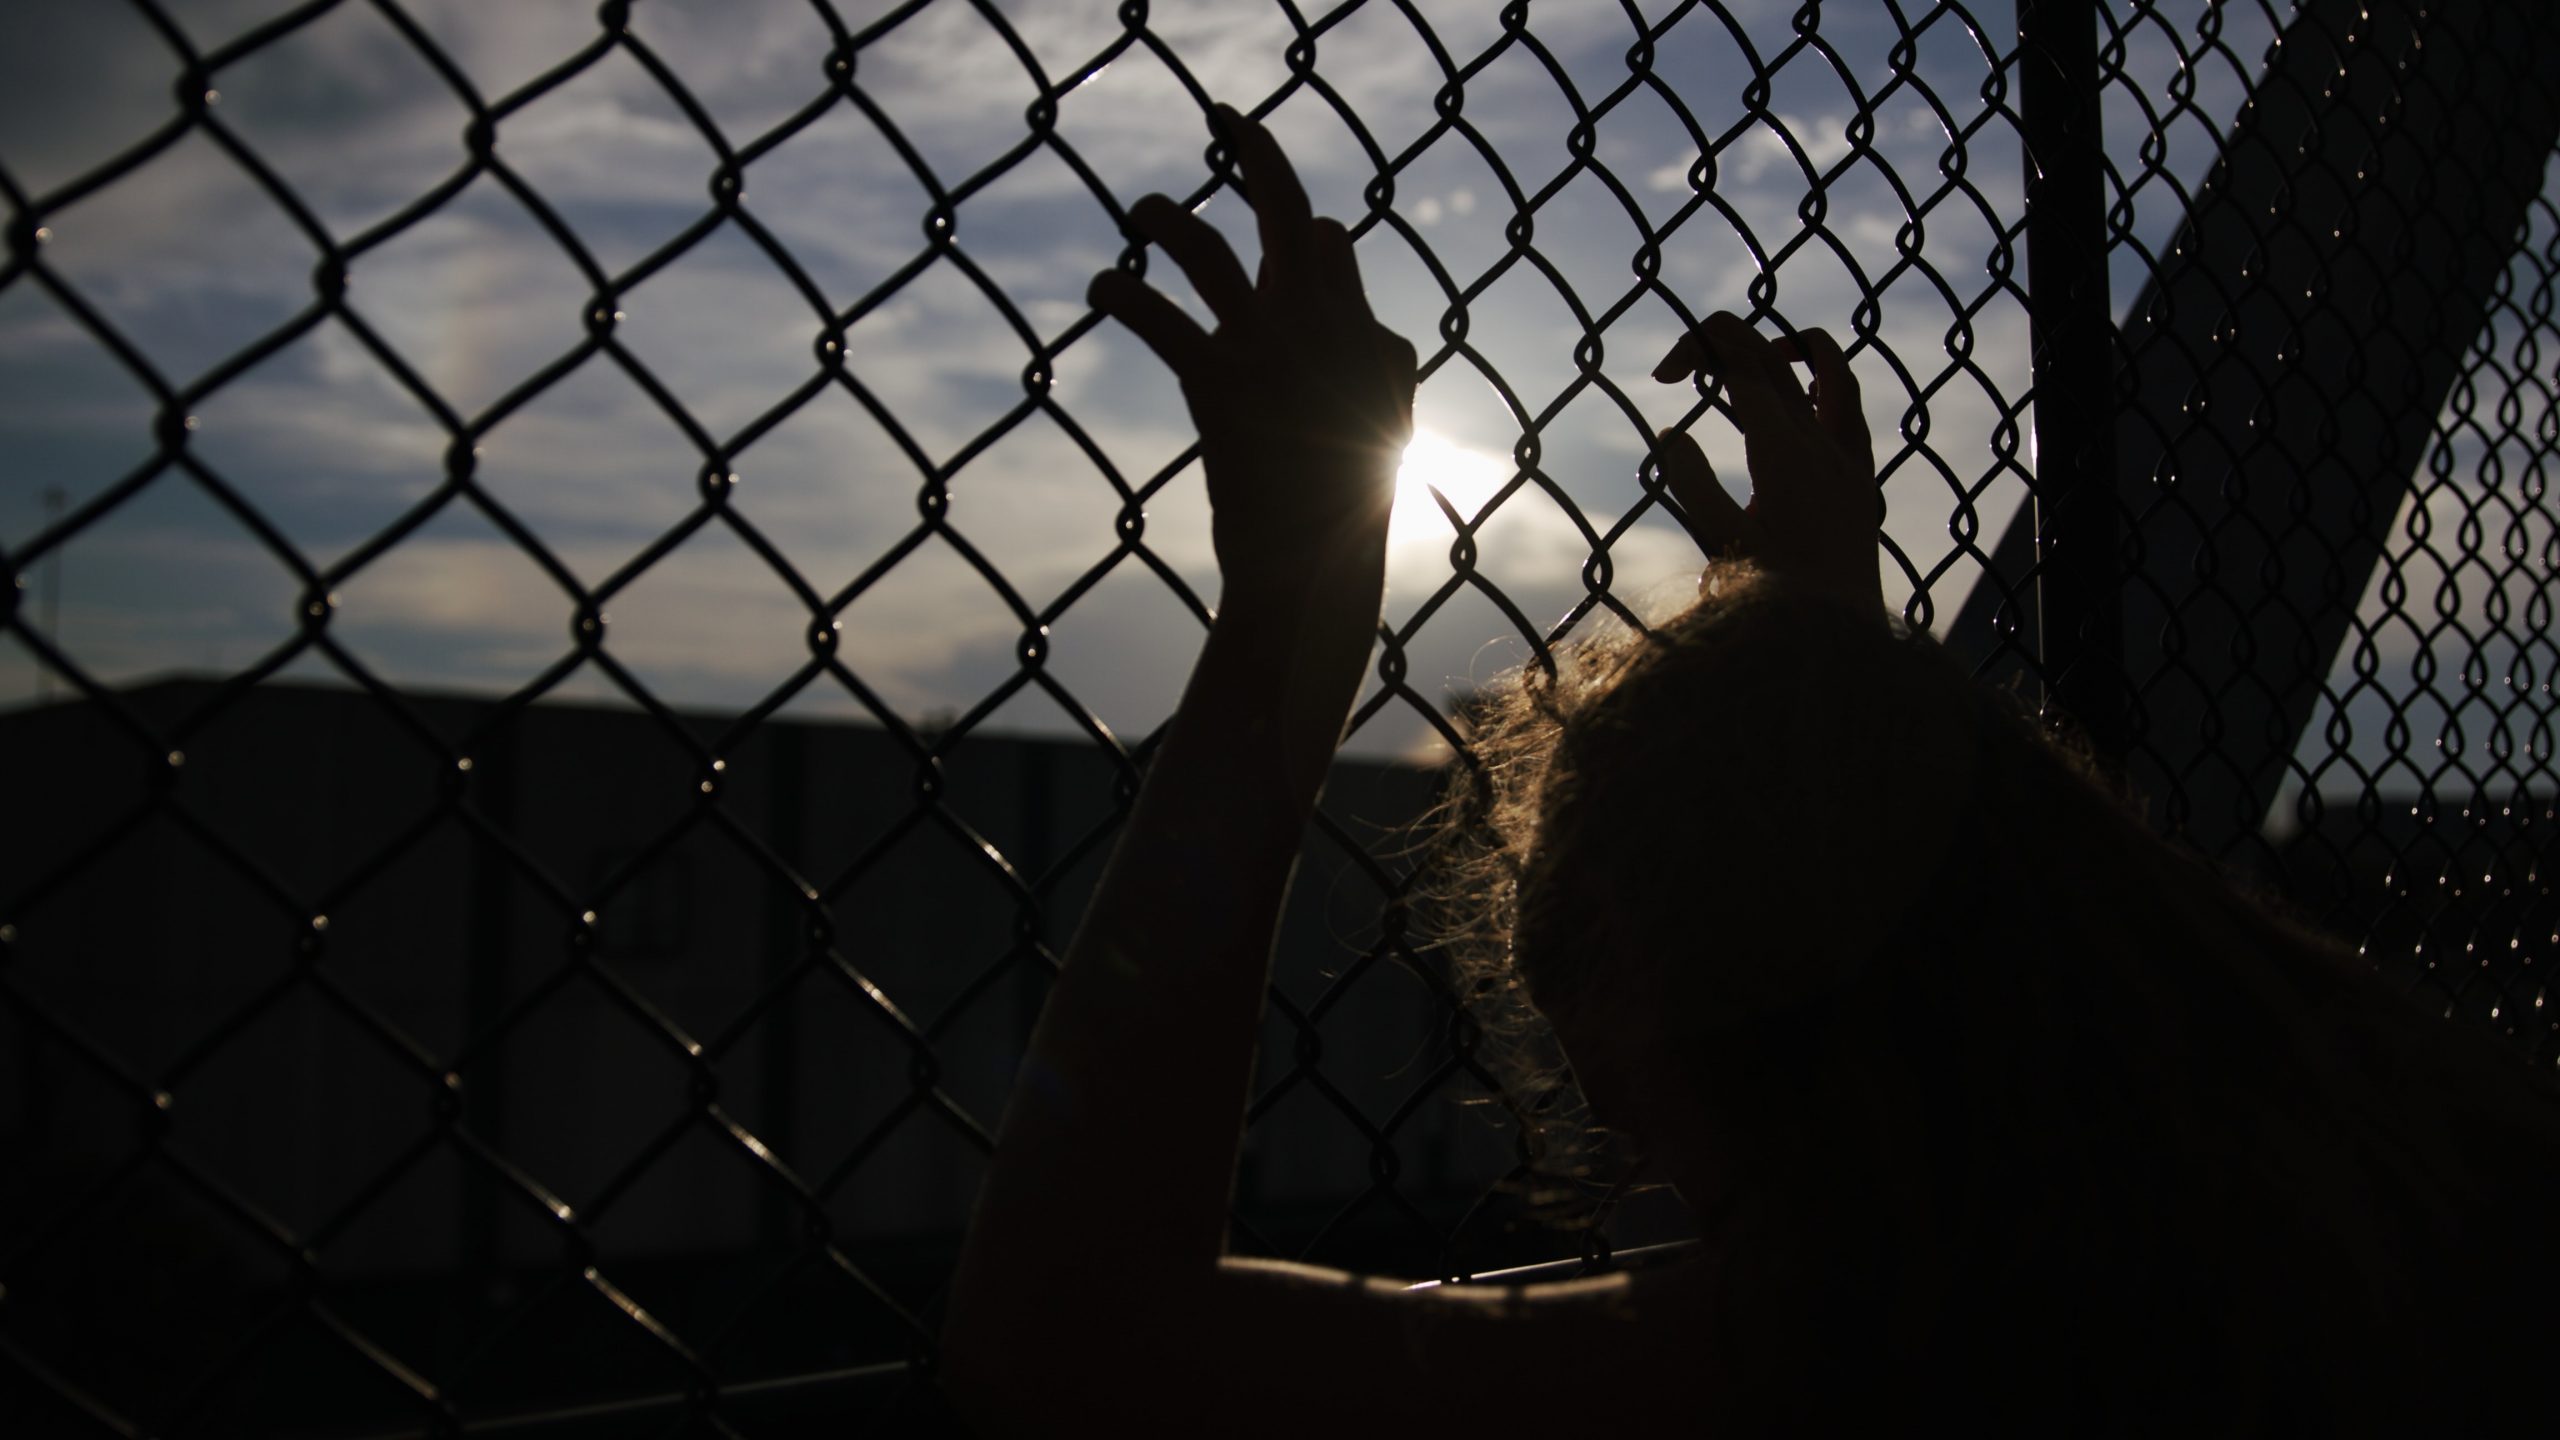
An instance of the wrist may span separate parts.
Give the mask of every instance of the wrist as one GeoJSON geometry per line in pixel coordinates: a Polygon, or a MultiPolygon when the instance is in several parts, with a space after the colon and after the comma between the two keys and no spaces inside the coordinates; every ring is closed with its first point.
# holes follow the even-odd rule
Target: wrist
{"type": "Polygon", "coordinates": [[[1186,733],[1185,718],[1218,740],[1220,762],[1240,797],[1230,819],[1254,813],[1244,797],[1260,793],[1289,818],[1269,840],[1293,849],[1343,731],[1376,640],[1383,591],[1381,567],[1322,564],[1292,572],[1270,569],[1227,576],[1212,626],[1177,716],[1177,741],[1186,733]]]}
{"type": "Polygon", "coordinates": [[[1301,555],[1264,553],[1248,560],[1222,561],[1218,614],[1222,621],[1229,614],[1289,623],[1293,629],[1310,621],[1358,622],[1363,631],[1375,624],[1384,600],[1385,546],[1383,532],[1372,540],[1301,555]]]}

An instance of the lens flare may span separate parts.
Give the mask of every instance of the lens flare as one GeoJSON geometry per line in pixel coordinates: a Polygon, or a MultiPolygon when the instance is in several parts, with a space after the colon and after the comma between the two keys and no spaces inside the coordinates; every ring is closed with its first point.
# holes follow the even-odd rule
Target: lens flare
{"type": "Polygon", "coordinates": [[[1433,430],[1418,427],[1402,455],[1389,527],[1390,546],[1447,545],[1455,531],[1432,493],[1435,489],[1463,519],[1472,519],[1510,477],[1510,468],[1494,456],[1461,446],[1433,430]]]}

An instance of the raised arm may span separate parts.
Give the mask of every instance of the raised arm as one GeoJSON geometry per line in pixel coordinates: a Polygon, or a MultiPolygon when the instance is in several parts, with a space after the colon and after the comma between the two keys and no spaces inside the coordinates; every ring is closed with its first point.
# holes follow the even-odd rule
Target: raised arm
{"type": "Polygon", "coordinates": [[[1053,1434],[1104,1418],[1120,1433],[1302,1436],[1316,1430],[1546,1428],[1637,1420],[1713,1387],[1696,1278],[1622,1274],[1559,1285],[1432,1287],[1223,1255],[1232,1184],[1276,922],[1296,855],[1369,654],[1380,608],[1392,477],[1411,424],[1415,351],[1371,318],[1343,227],[1314,217],[1289,164],[1263,128],[1221,107],[1220,131],[1236,148],[1260,225],[1263,268],[1251,281],[1215,231],[1159,196],[1132,207],[1131,225],[1179,264],[1218,322],[1209,334],[1134,277],[1114,272],[1094,281],[1092,302],[1133,330],[1176,372],[1199,429],[1223,588],[1217,617],[1119,845],[1042,1014],[1007,1113],[954,1284],[943,1346],[945,1388],[986,1434],[1053,1434]]]}
{"type": "Polygon", "coordinates": [[[1415,351],[1371,317],[1344,228],[1312,217],[1304,189],[1263,127],[1220,107],[1258,218],[1264,262],[1252,280],[1214,229],[1160,195],[1134,205],[1130,224],[1178,263],[1218,322],[1210,333],[1133,275],[1109,271],[1092,282],[1091,302],[1132,329],[1176,374],[1199,429],[1223,588],[1216,617],[1189,684],[1038,1024],[980,1198],[953,1291],[945,1348],[960,1390],[999,1386],[1006,1370],[1056,1355],[1062,1318],[1094,1309],[1164,1313],[1193,1303],[1223,1254],[1233,1174],[1276,922],[1300,843],[1364,670],[1379,616],[1393,472],[1410,431],[1415,351]]]}

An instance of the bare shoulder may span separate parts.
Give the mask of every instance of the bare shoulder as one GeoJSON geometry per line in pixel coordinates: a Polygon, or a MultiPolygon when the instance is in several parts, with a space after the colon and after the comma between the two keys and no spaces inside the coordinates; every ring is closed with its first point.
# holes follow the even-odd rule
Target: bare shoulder
{"type": "MultiPolygon", "coordinates": [[[[1720,1385],[1712,1316],[1713,1268],[1698,1261],[1553,1284],[1428,1286],[1282,1262],[1230,1258],[1201,1290],[1154,1314],[1114,1315],[1100,1296],[1089,1323],[1127,1349],[1125,1363],[1103,1370],[1059,1356],[1043,1382],[1024,1381],[1005,1411],[1026,1416],[1091,1405],[1126,1423],[1200,1428],[1230,1435],[1360,1434],[1424,1424],[1443,1434],[1473,1423],[1503,1427],[1699,1417],[1713,1410],[1720,1385]]],[[[992,1414],[980,1413],[988,1434],[1013,1433],[992,1414]]]]}

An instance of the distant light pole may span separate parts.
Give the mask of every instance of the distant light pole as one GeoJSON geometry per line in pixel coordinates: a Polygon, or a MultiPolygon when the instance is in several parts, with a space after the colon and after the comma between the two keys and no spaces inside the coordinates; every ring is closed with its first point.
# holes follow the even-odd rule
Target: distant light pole
{"type": "MultiPolygon", "coordinates": [[[[63,549],[58,544],[47,559],[40,595],[43,633],[48,644],[58,649],[63,549]]],[[[49,486],[42,492],[42,499],[48,528],[60,518],[67,500],[66,492],[58,486],[49,486]]],[[[50,701],[52,693],[52,668],[40,659],[37,665],[37,704],[50,701]]]]}

